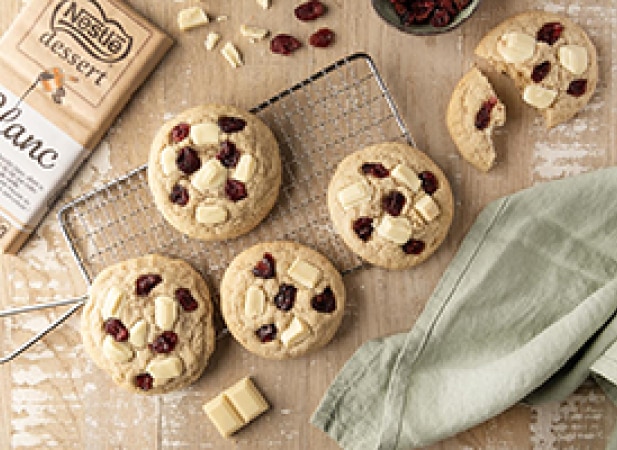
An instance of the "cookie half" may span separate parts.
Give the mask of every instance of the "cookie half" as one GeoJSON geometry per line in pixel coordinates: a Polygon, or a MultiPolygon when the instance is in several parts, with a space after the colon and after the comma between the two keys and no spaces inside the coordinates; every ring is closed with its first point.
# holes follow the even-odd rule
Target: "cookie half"
{"type": "Polygon", "coordinates": [[[491,30],[482,40],[475,50],[476,55],[487,60],[498,70],[506,73],[513,79],[525,102],[537,109],[543,116],[547,127],[552,127],[570,119],[587,104],[595,91],[598,79],[597,50],[584,30],[571,20],[563,16],[542,11],[531,11],[510,18],[491,30]]]}
{"type": "Polygon", "coordinates": [[[116,264],[105,269],[95,279],[90,290],[90,298],[82,311],[81,332],[85,350],[96,364],[110,375],[115,383],[129,390],[145,394],[159,394],[179,389],[196,381],[202,373],[215,346],[215,334],[212,318],[213,309],[208,288],[201,276],[187,263],[157,255],[149,255],[116,264]]]}
{"type": "Polygon", "coordinates": [[[404,144],[392,142],[374,145],[349,155],[338,166],[328,187],[328,205],[331,218],[337,231],[351,250],[365,260],[375,265],[391,269],[405,269],[419,264],[433,254],[446,237],[453,218],[453,200],[450,186],[444,174],[428,156],[416,149],[404,144]]]}
{"type": "Polygon", "coordinates": [[[446,121],[449,132],[459,151],[466,160],[479,169],[486,172],[492,168],[496,157],[492,136],[494,129],[505,124],[506,116],[505,106],[498,98],[489,81],[475,66],[460,80],[454,90],[447,110],[446,121]]]}
{"type": "Polygon", "coordinates": [[[342,320],[345,304],[345,291],[341,275],[327,258],[307,247],[291,242],[271,242],[256,245],[239,254],[231,263],[225,273],[221,285],[221,307],[225,323],[236,340],[248,350],[262,357],[277,359],[296,357],[324,346],[332,339],[342,320]]]}
{"type": "Polygon", "coordinates": [[[181,232],[200,240],[220,240],[232,238],[247,233],[262,221],[275,204],[281,184],[281,163],[277,141],[268,127],[254,115],[230,106],[216,105],[204,105],[185,111],[163,125],[153,141],[148,162],[148,183],[156,205],[168,222],[181,232]]]}

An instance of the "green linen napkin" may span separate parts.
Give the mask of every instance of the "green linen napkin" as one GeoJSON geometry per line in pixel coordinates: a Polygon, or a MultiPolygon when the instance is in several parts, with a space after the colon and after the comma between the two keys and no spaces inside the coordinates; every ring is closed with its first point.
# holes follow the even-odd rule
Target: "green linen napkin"
{"type": "Polygon", "coordinates": [[[417,448],[448,437],[493,417],[520,401],[538,402],[563,399],[570,394],[594,371],[610,399],[617,402],[617,344],[617,321],[614,316],[617,306],[617,167],[539,185],[493,202],[480,214],[410,332],[368,342],[353,355],[332,384],[312,418],[313,424],[325,431],[346,450],[388,450],[417,448]]]}

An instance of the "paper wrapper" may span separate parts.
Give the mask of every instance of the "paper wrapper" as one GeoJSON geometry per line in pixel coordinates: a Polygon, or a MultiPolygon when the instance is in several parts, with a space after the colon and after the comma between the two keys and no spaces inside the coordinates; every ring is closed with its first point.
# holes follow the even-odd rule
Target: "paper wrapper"
{"type": "Polygon", "coordinates": [[[0,252],[16,253],[77,169],[106,132],[117,115],[173,43],[170,38],[123,3],[115,0],[31,0],[0,41],[0,252]]]}

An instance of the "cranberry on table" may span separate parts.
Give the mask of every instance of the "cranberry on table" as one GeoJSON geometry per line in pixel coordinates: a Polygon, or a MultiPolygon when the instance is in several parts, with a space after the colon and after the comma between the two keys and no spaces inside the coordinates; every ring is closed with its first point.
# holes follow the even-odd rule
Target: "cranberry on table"
{"type": "Polygon", "coordinates": [[[222,116],[218,118],[217,123],[220,129],[225,133],[229,134],[239,132],[243,130],[246,126],[246,122],[244,119],[235,117],[227,116],[222,116]]]}
{"type": "Polygon", "coordinates": [[[587,79],[576,79],[571,82],[567,90],[568,94],[574,97],[581,97],[586,93],[587,89],[587,79]]]}
{"type": "Polygon", "coordinates": [[[227,140],[222,142],[221,142],[219,151],[216,156],[223,166],[227,168],[235,168],[240,158],[240,153],[237,148],[234,142],[227,140]]]}
{"type": "Polygon", "coordinates": [[[231,200],[235,202],[245,199],[247,196],[247,192],[246,187],[244,183],[238,180],[228,179],[225,185],[225,193],[227,197],[231,200]]]}
{"type": "Polygon", "coordinates": [[[190,131],[190,125],[186,123],[180,123],[172,128],[170,135],[172,143],[177,143],[183,141],[189,135],[190,131]]]}
{"type": "Polygon", "coordinates": [[[260,327],[255,333],[258,338],[262,343],[266,343],[271,342],[276,338],[277,332],[277,327],[273,324],[268,324],[260,327]]]}
{"type": "Polygon", "coordinates": [[[367,217],[360,217],[353,222],[352,227],[357,236],[363,241],[366,242],[370,239],[374,230],[373,223],[373,218],[367,217]]]}
{"type": "Polygon", "coordinates": [[[310,36],[309,40],[309,44],[314,47],[320,48],[324,48],[328,47],[333,43],[335,36],[334,32],[328,28],[322,28],[317,31],[310,36]]]}
{"type": "Polygon", "coordinates": [[[136,295],[141,296],[146,296],[162,281],[162,277],[158,274],[146,274],[138,277],[136,281],[136,295]]]}
{"type": "Polygon", "coordinates": [[[422,171],[418,176],[422,182],[422,187],[425,192],[429,195],[431,195],[438,190],[438,181],[436,177],[432,172],[428,171],[422,171]]]}
{"type": "Polygon", "coordinates": [[[406,203],[406,197],[400,192],[396,191],[392,191],[385,195],[382,199],[382,208],[390,215],[396,217],[400,216],[403,208],[406,203]]]}
{"type": "Polygon", "coordinates": [[[119,342],[123,342],[127,341],[129,337],[129,333],[127,329],[123,323],[119,319],[115,318],[110,318],[105,321],[103,325],[105,332],[113,337],[115,341],[119,342]]]}
{"type": "Polygon", "coordinates": [[[154,380],[152,376],[151,375],[147,373],[143,373],[136,376],[134,382],[136,387],[137,387],[145,391],[152,389],[154,380]]]}
{"type": "Polygon", "coordinates": [[[536,83],[540,83],[550,72],[551,68],[551,64],[549,61],[545,61],[535,66],[532,72],[531,77],[532,81],[536,83]]]}
{"type": "Polygon", "coordinates": [[[418,255],[422,253],[427,245],[423,241],[414,239],[411,239],[403,245],[402,248],[404,252],[409,255],[418,255]]]}
{"type": "Polygon", "coordinates": [[[560,38],[564,28],[562,24],[558,22],[550,22],[543,25],[537,33],[536,39],[541,42],[544,42],[552,46],[556,41],[560,38]]]}
{"type": "Polygon", "coordinates": [[[275,260],[271,253],[264,253],[263,257],[255,266],[252,270],[253,275],[260,278],[266,279],[270,279],[275,277],[275,260]]]}
{"type": "Polygon", "coordinates": [[[364,163],[361,167],[362,172],[366,175],[370,175],[380,179],[388,177],[390,173],[388,169],[380,163],[364,163]]]}
{"type": "Polygon", "coordinates": [[[336,308],[336,302],[334,293],[330,287],[331,286],[327,286],[322,293],[315,296],[311,299],[311,305],[314,310],[321,313],[332,313],[336,308]]]}
{"type": "Polygon", "coordinates": [[[197,152],[193,149],[189,147],[183,147],[178,153],[176,160],[176,164],[179,170],[183,172],[184,174],[189,175],[197,171],[201,166],[201,161],[197,152]]]}
{"type": "Polygon", "coordinates": [[[173,187],[169,197],[171,202],[180,206],[186,206],[189,201],[189,193],[187,189],[179,184],[175,184],[173,187]]]}
{"type": "Polygon", "coordinates": [[[322,16],[326,13],[327,8],[321,1],[317,0],[311,0],[296,7],[294,11],[296,18],[302,21],[311,21],[316,19],[322,16]]]}
{"type": "Polygon", "coordinates": [[[156,353],[164,354],[169,353],[173,351],[178,341],[178,337],[176,333],[172,331],[164,331],[163,333],[155,338],[152,344],[149,344],[150,350],[156,353]]]}
{"type": "Polygon", "coordinates": [[[275,295],[274,299],[274,303],[276,307],[280,310],[284,311],[288,311],[292,309],[294,305],[296,297],[297,292],[297,288],[295,286],[287,284],[281,284],[279,288],[279,292],[275,295]]]}
{"type": "Polygon", "coordinates": [[[174,294],[176,301],[178,301],[182,307],[184,311],[189,312],[195,311],[198,307],[198,303],[192,295],[189,289],[185,288],[179,288],[175,290],[174,294]]]}
{"type": "Polygon", "coordinates": [[[299,49],[302,45],[299,40],[292,36],[287,34],[279,34],[272,39],[270,43],[270,48],[273,53],[287,56],[299,49]]]}
{"type": "Polygon", "coordinates": [[[475,123],[475,127],[479,130],[483,130],[487,128],[490,123],[491,113],[493,109],[497,103],[497,98],[493,97],[483,103],[481,107],[476,116],[475,123]]]}

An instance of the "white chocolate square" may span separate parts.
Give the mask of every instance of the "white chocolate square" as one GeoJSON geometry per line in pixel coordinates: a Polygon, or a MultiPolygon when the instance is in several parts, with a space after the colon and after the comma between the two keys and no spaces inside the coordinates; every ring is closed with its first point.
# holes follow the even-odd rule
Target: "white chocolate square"
{"type": "Polygon", "coordinates": [[[221,37],[219,33],[213,32],[209,32],[204,42],[204,44],[207,50],[210,51],[214,49],[219,41],[221,37]]]}
{"type": "Polygon", "coordinates": [[[155,323],[162,331],[171,330],[176,322],[178,312],[177,309],[177,305],[175,300],[166,296],[159,296],[154,299],[155,307],[155,323]]]}
{"type": "Polygon", "coordinates": [[[227,218],[228,214],[227,210],[223,206],[217,205],[201,205],[196,208],[195,216],[197,221],[202,224],[217,224],[225,222],[227,218]]]}
{"type": "Polygon", "coordinates": [[[210,189],[216,188],[220,186],[225,182],[227,173],[226,169],[218,160],[213,158],[207,161],[193,176],[190,183],[198,190],[203,193],[210,189]]]}
{"type": "Polygon", "coordinates": [[[411,238],[412,232],[412,227],[408,219],[401,217],[394,217],[386,215],[377,228],[378,235],[391,242],[401,245],[406,243],[411,238]]]}
{"type": "Polygon", "coordinates": [[[370,200],[371,196],[371,186],[364,180],[355,183],[342,189],[338,192],[337,197],[343,209],[347,210],[353,207],[366,202],[370,200]]]}
{"type": "Polygon", "coordinates": [[[240,158],[237,165],[234,173],[233,178],[246,184],[252,176],[254,172],[256,164],[255,159],[252,155],[248,154],[243,154],[240,158]]]}
{"type": "Polygon", "coordinates": [[[163,149],[161,156],[161,164],[162,170],[165,175],[169,175],[177,171],[177,166],[176,162],[177,158],[177,151],[172,147],[168,146],[163,149]]]}
{"type": "Polygon", "coordinates": [[[129,333],[129,342],[137,348],[142,348],[145,346],[147,337],[148,325],[144,320],[139,320],[130,328],[129,333]]]}
{"type": "Polygon", "coordinates": [[[171,356],[163,359],[155,359],[150,361],[146,367],[146,372],[150,374],[155,379],[170,379],[179,376],[183,371],[183,364],[181,359],[175,356],[171,356]]]}
{"type": "Polygon", "coordinates": [[[224,396],[228,399],[245,423],[248,423],[269,409],[269,405],[254,384],[250,378],[246,377],[241,380],[224,392],[224,396]]]}
{"type": "Polygon", "coordinates": [[[218,125],[214,123],[207,122],[205,123],[195,124],[191,126],[190,131],[190,138],[193,143],[197,145],[218,144],[219,142],[219,129],[218,125]]]}
{"type": "Polygon", "coordinates": [[[415,204],[414,207],[427,222],[430,222],[439,216],[440,212],[439,206],[434,200],[431,196],[426,195],[418,200],[415,204]]]}
{"type": "Polygon", "coordinates": [[[285,347],[290,347],[300,342],[307,338],[310,334],[310,328],[306,325],[304,321],[294,316],[288,328],[284,330],[281,334],[281,340],[285,347]]]}
{"type": "Polygon", "coordinates": [[[422,181],[418,176],[414,170],[403,164],[399,164],[392,170],[391,174],[392,178],[411,189],[413,192],[417,192],[421,189],[422,181]]]}
{"type": "Polygon", "coordinates": [[[129,361],[133,358],[133,350],[125,344],[115,341],[111,335],[107,335],[104,339],[102,347],[102,351],[105,357],[110,360],[114,362],[121,363],[129,361]]]}
{"type": "Polygon", "coordinates": [[[321,271],[311,264],[299,258],[297,258],[291,265],[288,271],[288,275],[297,282],[307,288],[315,288],[321,277],[321,271]]]}
{"type": "Polygon", "coordinates": [[[231,42],[227,42],[221,50],[221,53],[231,66],[235,68],[239,67],[243,65],[243,61],[241,56],[238,50],[231,42]]]}
{"type": "Polygon", "coordinates": [[[200,26],[207,24],[209,21],[208,17],[204,11],[199,7],[195,6],[195,7],[186,8],[179,11],[177,18],[178,25],[181,30],[184,31],[200,26]]]}
{"type": "Polygon", "coordinates": [[[262,7],[262,9],[267,10],[270,6],[270,0],[256,0],[258,5],[262,7]]]}
{"type": "Polygon", "coordinates": [[[222,393],[207,403],[203,405],[203,409],[222,436],[228,437],[244,426],[244,422],[238,413],[222,393]]]}
{"type": "Polygon", "coordinates": [[[536,38],[525,33],[515,32],[509,32],[500,37],[497,43],[497,51],[507,63],[520,63],[532,58],[535,52],[536,42],[536,38]]]}
{"type": "Polygon", "coordinates": [[[588,64],[588,53],[585,47],[578,45],[564,45],[559,48],[558,56],[560,63],[565,69],[575,75],[581,75],[587,70],[588,64]]]}
{"type": "Polygon", "coordinates": [[[266,301],[266,296],[264,292],[260,287],[256,286],[250,286],[247,290],[245,297],[245,316],[252,318],[261,316],[264,313],[266,301]]]}
{"type": "Polygon", "coordinates": [[[102,320],[106,320],[112,317],[117,317],[121,304],[123,298],[123,294],[121,290],[115,286],[112,286],[108,291],[102,306],[101,311],[102,320]]]}
{"type": "Polygon", "coordinates": [[[538,109],[545,109],[551,106],[557,96],[557,91],[545,88],[536,84],[532,84],[525,87],[523,94],[523,100],[530,105],[538,109]]]}

